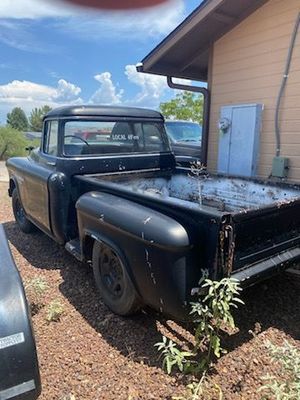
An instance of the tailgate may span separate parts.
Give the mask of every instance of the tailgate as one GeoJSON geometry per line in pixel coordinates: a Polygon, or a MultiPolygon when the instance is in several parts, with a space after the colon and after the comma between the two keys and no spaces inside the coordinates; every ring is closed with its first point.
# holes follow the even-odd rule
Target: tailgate
{"type": "Polygon", "coordinates": [[[273,269],[277,267],[283,266],[289,262],[295,261],[300,255],[300,200],[295,200],[289,202],[281,203],[255,210],[244,211],[233,215],[231,223],[232,231],[231,248],[234,249],[232,258],[231,269],[233,273],[243,269],[254,268],[263,270],[268,269],[273,269]]]}

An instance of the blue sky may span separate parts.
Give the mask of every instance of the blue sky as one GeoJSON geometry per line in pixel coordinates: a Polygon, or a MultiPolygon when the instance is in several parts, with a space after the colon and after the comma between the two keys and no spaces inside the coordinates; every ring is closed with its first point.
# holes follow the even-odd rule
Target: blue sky
{"type": "Polygon", "coordinates": [[[160,103],[174,96],[174,91],[168,89],[164,78],[151,75],[137,73],[134,66],[146,55],[191,12],[200,4],[201,0],[169,0],[165,5],[140,11],[122,12],[97,12],[79,8],[74,8],[58,1],[36,0],[1,0],[0,7],[0,123],[5,123],[7,113],[15,106],[21,106],[28,114],[32,108],[48,104],[53,107],[65,104],[115,104],[157,108],[160,103]]]}

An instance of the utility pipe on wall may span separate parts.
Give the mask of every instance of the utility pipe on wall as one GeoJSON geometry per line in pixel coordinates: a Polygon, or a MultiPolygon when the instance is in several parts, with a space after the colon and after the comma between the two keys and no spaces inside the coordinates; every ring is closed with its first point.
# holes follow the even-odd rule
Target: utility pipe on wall
{"type": "Polygon", "coordinates": [[[299,12],[293,32],[289,48],[287,61],[284,73],[282,82],[277,100],[275,116],[275,123],[276,145],[276,157],[279,157],[281,152],[281,137],[280,122],[280,118],[279,118],[281,102],[287,82],[289,75],[293,53],[300,24],[300,12],[299,12]]]}
{"type": "Polygon", "coordinates": [[[204,99],[203,110],[203,126],[201,146],[201,162],[205,165],[207,165],[208,137],[209,131],[209,125],[210,103],[210,93],[208,89],[204,87],[201,87],[181,84],[173,82],[172,77],[168,76],[167,79],[168,86],[173,89],[176,89],[200,93],[202,94],[204,99]]]}

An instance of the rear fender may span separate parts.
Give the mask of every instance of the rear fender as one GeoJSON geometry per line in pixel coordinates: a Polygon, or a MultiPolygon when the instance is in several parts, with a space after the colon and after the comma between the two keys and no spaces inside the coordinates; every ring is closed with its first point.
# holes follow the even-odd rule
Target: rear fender
{"type": "Polygon", "coordinates": [[[129,275],[138,293],[145,303],[171,315],[179,315],[187,296],[188,264],[187,259],[190,253],[191,247],[189,237],[185,229],[180,223],[166,215],[130,200],[106,193],[98,192],[89,192],[80,197],[76,204],[78,220],[78,225],[82,251],[84,259],[90,258],[90,240],[85,240],[90,237],[108,244],[120,257],[127,269],[129,275]]]}
{"type": "Polygon", "coordinates": [[[115,227],[118,231],[122,231],[129,236],[138,237],[142,241],[169,250],[167,251],[176,252],[185,248],[189,248],[190,242],[187,232],[183,226],[172,218],[166,215],[130,200],[106,193],[96,192],[91,192],[81,196],[76,204],[77,213],[80,220],[79,229],[88,228],[87,221],[93,221],[95,226],[99,227],[100,225],[104,227],[110,226],[115,227]]]}

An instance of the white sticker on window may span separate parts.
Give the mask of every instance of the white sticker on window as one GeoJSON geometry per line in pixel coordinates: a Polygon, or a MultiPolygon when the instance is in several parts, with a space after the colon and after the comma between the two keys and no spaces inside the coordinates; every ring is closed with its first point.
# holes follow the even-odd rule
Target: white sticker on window
{"type": "Polygon", "coordinates": [[[126,135],[128,134],[113,134],[112,136],[112,140],[120,141],[133,140],[139,140],[139,136],[137,136],[132,134],[126,135]]]}
{"type": "Polygon", "coordinates": [[[0,350],[25,342],[25,340],[24,333],[22,332],[20,333],[19,333],[8,336],[1,338],[0,339],[0,350]]]}

